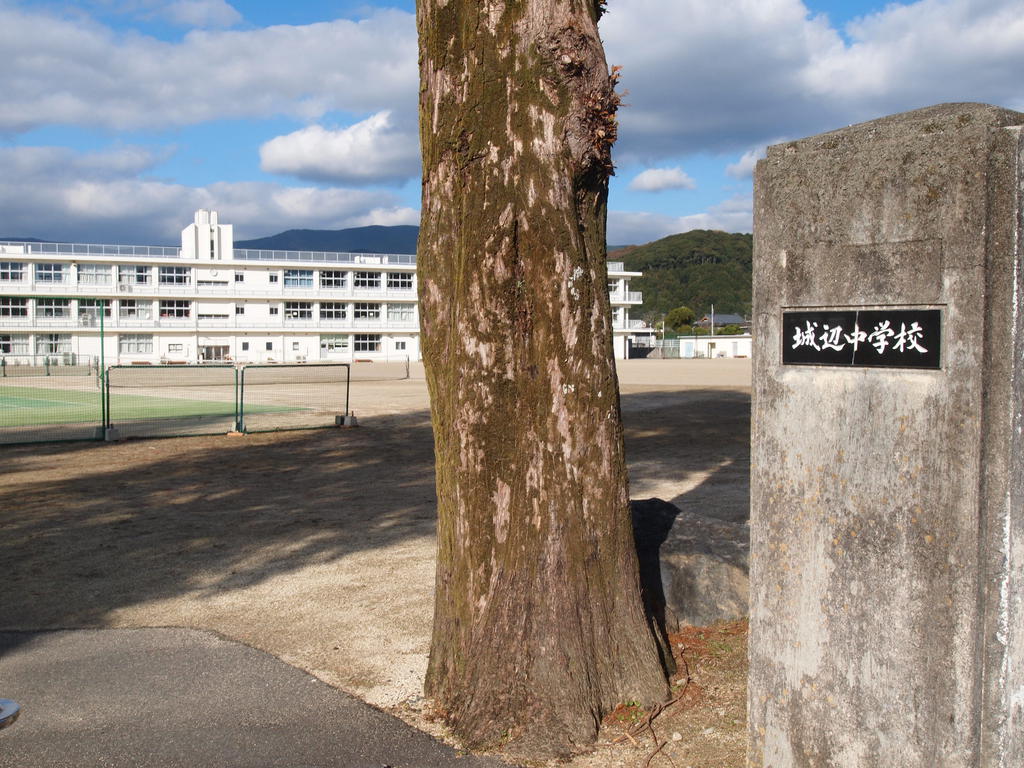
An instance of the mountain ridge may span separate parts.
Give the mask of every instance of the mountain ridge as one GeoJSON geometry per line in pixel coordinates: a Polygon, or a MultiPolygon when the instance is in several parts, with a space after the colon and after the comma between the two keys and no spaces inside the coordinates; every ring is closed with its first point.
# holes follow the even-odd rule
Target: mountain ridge
{"type": "Polygon", "coordinates": [[[235,248],[332,252],[415,254],[419,227],[414,225],[397,225],[393,226],[371,225],[370,226],[332,230],[294,229],[266,237],[236,241],[235,248]]]}

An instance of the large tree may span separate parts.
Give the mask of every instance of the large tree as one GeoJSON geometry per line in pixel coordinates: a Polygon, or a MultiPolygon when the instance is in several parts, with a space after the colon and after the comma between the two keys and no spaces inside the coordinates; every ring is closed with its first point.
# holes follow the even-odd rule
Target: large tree
{"type": "Polygon", "coordinates": [[[606,276],[606,199],[618,101],[596,28],[602,0],[417,0],[421,77],[420,124],[423,160],[422,217],[418,253],[422,338],[435,436],[439,550],[434,627],[426,689],[458,735],[471,748],[505,746],[521,755],[567,754],[592,743],[602,716],[622,700],[654,703],[668,694],[661,650],[642,608],[630,515],[606,276]]]}

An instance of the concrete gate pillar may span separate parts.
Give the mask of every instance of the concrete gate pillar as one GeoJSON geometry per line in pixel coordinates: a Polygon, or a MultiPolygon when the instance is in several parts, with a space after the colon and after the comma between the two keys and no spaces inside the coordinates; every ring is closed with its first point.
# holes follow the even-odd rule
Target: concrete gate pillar
{"type": "Polygon", "coordinates": [[[1024,767],[1024,325],[1023,114],[974,103],[935,106],[771,148],[757,169],[755,186],[753,403],[749,764],[757,767],[933,768],[1024,767]]]}

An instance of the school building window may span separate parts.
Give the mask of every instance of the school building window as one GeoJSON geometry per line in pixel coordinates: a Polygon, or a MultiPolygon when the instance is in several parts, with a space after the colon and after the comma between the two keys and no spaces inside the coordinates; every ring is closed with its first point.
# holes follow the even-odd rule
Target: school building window
{"type": "Polygon", "coordinates": [[[381,334],[354,334],[354,352],[380,352],[382,347],[381,338],[381,334]]]}
{"type": "Polygon", "coordinates": [[[354,303],[354,318],[358,320],[363,319],[379,320],[381,316],[381,305],[378,303],[354,303]]]}
{"type": "Polygon", "coordinates": [[[161,266],[159,269],[159,283],[163,285],[188,285],[191,281],[191,269],[188,267],[166,266],[161,266]]]}
{"type": "Polygon", "coordinates": [[[0,354],[29,354],[29,337],[26,335],[12,335],[0,335],[0,354]]]}
{"type": "Polygon", "coordinates": [[[411,289],[413,286],[413,277],[411,273],[388,273],[387,278],[387,287],[390,289],[411,289]]]}
{"type": "Polygon", "coordinates": [[[27,317],[28,313],[28,300],[21,298],[14,298],[0,297],[0,317],[27,317]]]}
{"type": "Polygon", "coordinates": [[[79,318],[98,318],[102,308],[103,317],[110,317],[111,313],[110,306],[112,302],[106,300],[84,299],[78,300],[79,318]]]}
{"type": "Polygon", "coordinates": [[[191,311],[191,301],[167,300],[161,300],[159,303],[159,313],[161,318],[186,318],[190,317],[191,311]]]}
{"type": "Polygon", "coordinates": [[[68,265],[57,263],[40,263],[35,265],[35,278],[37,282],[64,282],[66,279],[68,265]]]}
{"type": "Polygon", "coordinates": [[[319,315],[321,319],[329,319],[333,320],[344,319],[347,317],[347,305],[343,303],[333,302],[321,302],[320,305],[319,315]]]}
{"type": "Polygon", "coordinates": [[[380,288],[381,282],[381,274],[377,272],[354,272],[354,286],[357,288],[380,288]]]}
{"type": "Polygon", "coordinates": [[[326,288],[344,288],[347,283],[347,271],[325,270],[320,270],[320,286],[326,288]]]}
{"type": "Polygon", "coordinates": [[[312,319],[312,302],[285,302],[285,317],[289,319],[312,319]]]}
{"type": "Polygon", "coordinates": [[[389,322],[406,324],[413,322],[413,306],[410,304],[388,304],[388,318],[389,322]]]}
{"type": "Polygon", "coordinates": [[[78,268],[78,280],[79,284],[88,285],[109,285],[112,281],[112,266],[101,264],[80,264],[78,268]]]}
{"type": "Polygon", "coordinates": [[[148,301],[130,300],[119,300],[119,317],[125,319],[152,320],[152,302],[148,301]]]}
{"type": "Polygon", "coordinates": [[[142,285],[150,283],[150,267],[139,265],[127,265],[118,267],[118,279],[120,284],[131,285],[142,285]]]}
{"type": "Polygon", "coordinates": [[[349,348],[349,339],[348,335],[325,335],[320,337],[320,349],[326,352],[347,352],[349,348]]]}
{"type": "Polygon", "coordinates": [[[70,300],[66,299],[37,299],[35,315],[38,318],[69,318],[71,313],[70,300]]]}
{"type": "Polygon", "coordinates": [[[22,281],[25,277],[25,264],[18,262],[0,262],[0,281],[22,281]]]}
{"type": "Polygon", "coordinates": [[[149,334],[123,334],[119,336],[119,352],[122,354],[151,354],[153,351],[153,335],[149,334]]]}
{"type": "Polygon", "coordinates": [[[313,287],[313,270],[284,270],[284,287],[313,287]]]}
{"type": "Polygon", "coordinates": [[[71,338],[70,334],[38,334],[36,337],[36,354],[40,355],[61,354],[67,354],[71,353],[71,338]]]}

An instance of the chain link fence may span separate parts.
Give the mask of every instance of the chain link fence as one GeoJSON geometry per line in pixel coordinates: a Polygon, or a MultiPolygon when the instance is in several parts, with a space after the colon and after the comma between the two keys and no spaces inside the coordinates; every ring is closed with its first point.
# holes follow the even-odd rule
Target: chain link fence
{"type": "MultiPolygon", "coordinates": [[[[41,365],[0,366],[4,370],[19,369],[19,375],[0,378],[0,444],[213,434],[326,427],[341,423],[349,411],[349,395],[354,363],[324,363],[245,365],[117,365],[108,367],[101,377],[93,362],[48,367],[43,360],[41,365]]],[[[408,378],[408,361],[354,367],[360,381],[408,378]]]]}
{"type": "Polygon", "coordinates": [[[349,364],[297,364],[293,365],[248,365],[240,371],[238,431],[252,432],[332,426],[348,414],[351,373],[349,364]]]}
{"type": "Polygon", "coordinates": [[[163,437],[182,435],[223,434],[235,428],[237,414],[238,370],[232,365],[206,365],[110,366],[106,374],[106,425],[118,438],[163,437]]]}
{"type": "Polygon", "coordinates": [[[58,355],[5,355],[0,358],[0,378],[30,378],[42,376],[66,376],[99,375],[99,362],[90,355],[60,354],[58,355]]]}
{"type": "Polygon", "coordinates": [[[20,443],[102,439],[104,419],[104,394],[97,368],[90,360],[66,364],[51,364],[49,357],[22,356],[13,362],[5,357],[0,360],[0,437],[0,443],[20,443]]]}

